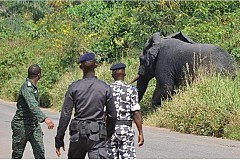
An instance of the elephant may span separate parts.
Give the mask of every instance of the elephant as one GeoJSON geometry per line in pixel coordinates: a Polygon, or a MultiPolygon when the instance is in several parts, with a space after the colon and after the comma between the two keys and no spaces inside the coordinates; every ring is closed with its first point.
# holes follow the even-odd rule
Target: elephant
{"type": "Polygon", "coordinates": [[[224,74],[229,74],[236,77],[237,71],[237,64],[233,57],[226,51],[222,48],[218,46],[211,44],[197,43],[193,41],[189,38],[182,32],[178,32],[168,36],[164,38],[161,38],[160,32],[155,32],[149,39],[145,44],[142,52],[140,56],[140,64],[137,77],[133,79],[130,83],[132,83],[137,80],[137,86],[139,98],[139,102],[142,99],[147,88],[149,82],[152,78],[156,77],[156,87],[152,96],[152,105],[156,111],[156,109],[161,106],[161,101],[170,97],[174,94],[174,90],[184,84],[183,82],[186,82],[186,77],[190,77],[189,82],[193,81],[195,76],[197,72],[200,67],[205,68],[205,71],[209,72],[210,69],[217,73],[224,74]]]}

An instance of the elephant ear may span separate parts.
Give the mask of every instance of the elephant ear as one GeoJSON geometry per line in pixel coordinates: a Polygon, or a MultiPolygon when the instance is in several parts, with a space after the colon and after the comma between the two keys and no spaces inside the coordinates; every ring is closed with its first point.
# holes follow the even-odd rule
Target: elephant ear
{"type": "Polygon", "coordinates": [[[153,34],[145,44],[143,50],[143,55],[146,62],[145,64],[147,68],[148,67],[154,64],[154,62],[158,54],[160,42],[161,41],[160,32],[157,32],[153,34]]]}
{"type": "Polygon", "coordinates": [[[197,43],[195,42],[187,36],[181,31],[179,32],[177,32],[170,35],[166,37],[165,38],[165,39],[172,38],[178,39],[184,42],[193,44],[197,43]]]}

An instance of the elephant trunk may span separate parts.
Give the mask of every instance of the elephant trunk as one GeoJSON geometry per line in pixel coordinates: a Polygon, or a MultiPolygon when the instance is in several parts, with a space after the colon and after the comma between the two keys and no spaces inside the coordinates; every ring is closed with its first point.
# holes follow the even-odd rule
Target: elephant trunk
{"type": "Polygon", "coordinates": [[[135,82],[135,81],[139,79],[140,75],[138,74],[135,78],[130,81],[129,84],[131,84],[135,82]]]}
{"type": "Polygon", "coordinates": [[[138,91],[139,103],[141,101],[147,88],[149,82],[150,81],[142,76],[139,76],[137,82],[137,87],[138,91]]]}

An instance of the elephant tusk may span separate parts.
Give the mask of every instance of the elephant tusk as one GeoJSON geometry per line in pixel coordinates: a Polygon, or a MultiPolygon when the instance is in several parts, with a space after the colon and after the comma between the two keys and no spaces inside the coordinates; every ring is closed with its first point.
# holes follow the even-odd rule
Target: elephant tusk
{"type": "Polygon", "coordinates": [[[131,84],[135,82],[135,81],[139,79],[140,75],[138,73],[137,75],[134,79],[129,82],[129,84],[131,84]]]}

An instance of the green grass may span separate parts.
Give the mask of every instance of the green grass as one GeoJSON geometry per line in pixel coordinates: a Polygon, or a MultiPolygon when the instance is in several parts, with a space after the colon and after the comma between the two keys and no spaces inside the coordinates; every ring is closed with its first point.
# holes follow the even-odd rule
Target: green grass
{"type": "Polygon", "coordinates": [[[162,106],[157,112],[147,115],[144,119],[144,124],[151,126],[169,128],[176,131],[187,133],[220,137],[238,140],[240,140],[240,128],[239,119],[240,111],[240,76],[238,75],[234,81],[230,77],[213,76],[215,75],[209,76],[204,75],[196,81],[191,85],[183,88],[175,95],[171,101],[164,101],[162,106]]]}

